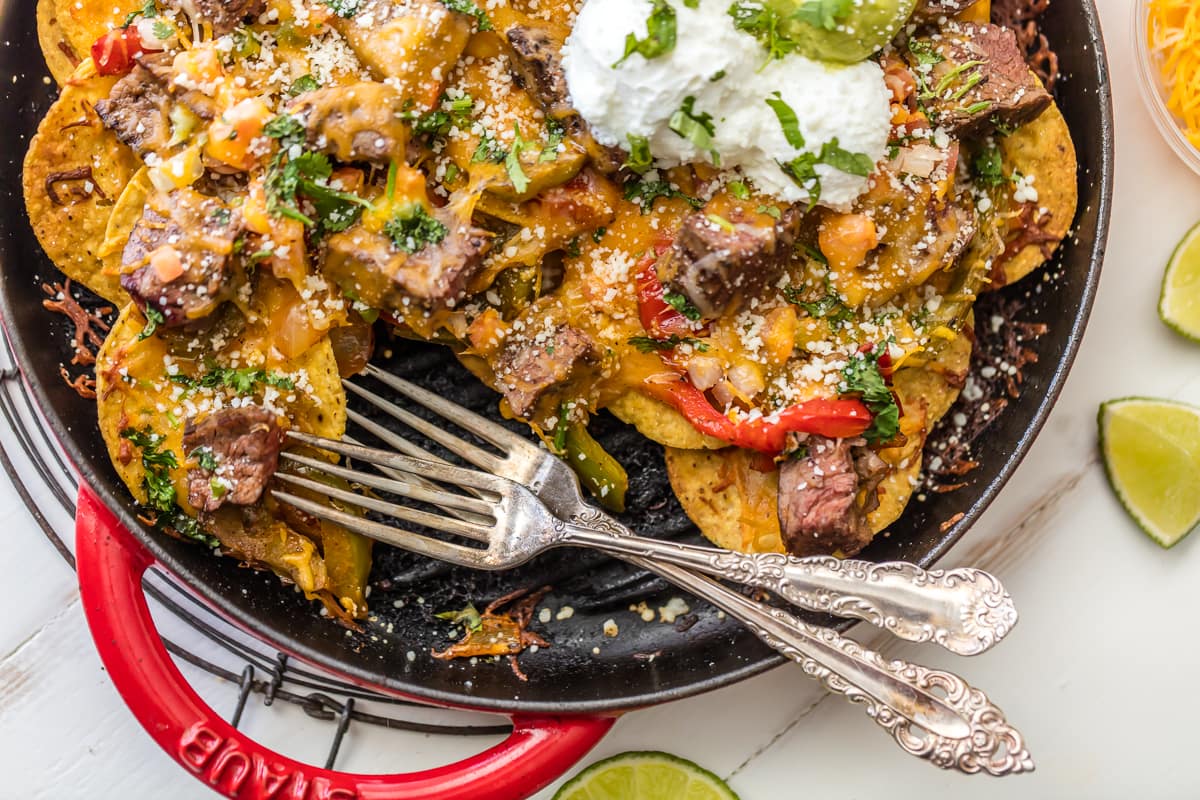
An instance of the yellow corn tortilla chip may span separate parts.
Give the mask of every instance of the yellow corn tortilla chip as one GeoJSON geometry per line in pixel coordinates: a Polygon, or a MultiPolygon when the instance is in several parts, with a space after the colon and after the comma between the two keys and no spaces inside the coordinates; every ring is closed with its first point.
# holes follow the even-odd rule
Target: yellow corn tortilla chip
{"type": "Polygon", "coordinates": [[[129,14],[142,9],[145,3],[140,0],[55,0],[55,19],[72,51],[81,59],[87,56],[96,40],[113,28],[121,26],[129,14]]]}
{"type": "MultiPolygon", "coordinates": [[[[1074,145],[1066,122],[1057,104],[1052,104],[1039,117],[1005,137],[996,137],[1005,175],[1019,174],[1033,177],[1033,186],[1037,192],[1037,207],[1042,230],[1051,237],[1050,241],[1028,244],[1003,262],[1003,285],[1013,284],[1045,263],[1065,237],[1074,219],[1078,202],[1077,161],[1074,145]]],[[[993,213],[1010,220],[1020,214],[1021,207],[1013,200],[1013,184],[1007,183],[991,193],[995,209],[993,213]]],[[[1015,240],[1017,232],[1010,232],[1005,237],[1006,244],[1015,240]]],[[[991,288],[999,288],[997,280],[991,288]]]]}
{"type": "Polygon", "coordinates": [[[47,67],[59,87],[65,84],[81,60],[80,54],[75,51],[62,28],[57,16],[57,0],[38,0],[36,15],[39,41],[47,67]]]}
{"type": "Polygon", "coordinates": [[[149,176],[149,167],[142,166],[127,184],[111,210],[106,226],[103,239],[96,254],[104,261],[106,274],[115,275],[120,274],[120,264],[123,251],[136,224],[144,212],[147,199],[153,189],[149,176]]]}
{"type": "MultiPolygon", "coordinates": [[[[702,533],[717,546],[746,552],[785,552],[778,519],[778,470],[757,471],[758,455],[732,447],[718,451],[667,447],[666,461],[670,482],[683,507],[702,533]]],[[[879,506],[866,517],[873,531],[877,534],[898,519],[911,498],[914,480],[922,468],[921,452],[928,430],[947,412],[957,398],[969,364],[971,342],[968,336],[960,334],[928,364],[898,370],[893,383],[905,409],[900,428],[908,440],[904,446],[882,450],[879,454],[891,468],[879,486],[879,506]]]]}
{"type": "Polygon", "coordinates": [[[605,407],[623,422],[635,426],[642,435],[665,446],[686,449],[720,449],[727,446],[726,442],[700,433],[675,409],[634,389],[622,395],[605,407]]]}
{"type": "Polygon", "coordinates": [[[105,274],[100,251],[113,208],[141,163],[132,152],[102,125],[93,108],[97,101],[108,96],[115,78],[98,76],[68,83],[41,123],[27,153],[23,173],[23,187],[27,212],[37,238],[50,258],[64,274],[116,305],[123,305],[127,298],[116,274],[105,274]]]}

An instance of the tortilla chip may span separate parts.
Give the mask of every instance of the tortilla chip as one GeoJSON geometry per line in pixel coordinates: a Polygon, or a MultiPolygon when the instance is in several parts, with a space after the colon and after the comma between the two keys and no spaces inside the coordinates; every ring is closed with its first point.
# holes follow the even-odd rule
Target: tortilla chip
{"type": "Polygon", "coordinates": [[[25,158],[23,186],[27,212],[37,238],[52,261],[64,274],[116,305],[123,305],[127,299],[116,275],[104,273],[100,250],[114,205],[141,164],[133,153],[102,125],[94,110],[94,103],[108,95],[116,79],[111,77],[95,77],[68,83],[43,120],[25,158]]]}
{"type": "Polygon", "coordinates": [[[142,0],[55,0],[55,18],[71,50],[81,58],[86,57],[95,41],[115,27],[122,26],[128,15],[143,8],[145,4],[142,0]]]}
{"type": "MultiPolygon", "coordinates": [[[[670,482],[686,513],[708,539],[719,547],[747,552],[785,552],[778,519],[778,469],[762,473],[758,455],[735,448],[713,451],[667,447],[665,456],[670,482]]],[[[957,398],[967,372],[971,349],[970,337],[960,334],[927,364],[898,369],[893,382],[905,411],[900,428],[907,438],[905,446],[880,450],[879,455],[892,467],[879,486],[879,506],[867,516],[874,533],[882,531],[900,517],[911,498],[922,464],[922,450],[929,429],[947,412],[957,398]]]]}
{"type": "Polygon", "coordinates": [[[79,53],[75,51],[63,30],[57,16],[57,0],[38,0],[37,11],[37,20],[38,38],[47,67],[58,85],[63,86],[74,71],[81,59],[79,53]]]}
{"type": "MultiPolygon", "coordinates": [[[[1034,271],[1048,260],[1066,235],[1074,220],[1078,201],[1077,168],[1076,153],[1068,126],[1058,106],[1053,104],[1035,120],[1021,127],[1008,136],[997,137],[1005,174],[1010,176],[1014,173],[1034,177],[1033,185],[1039,195],[1036,204],[1041,229],[1048,240],[1028,244],[1003,262],[1003,284],[996,280],[992,288],[1014,283],[1034,271]]],[[[1022,209],[1014,200],[1011,183],[991,192],[996,214],[1007,219],[1017,218],[1022,209]]],[[[1013,242],[1017,236],[1015,231],[1004,236],[1006,243],[1013,242]]]]}
{"type": "Polygon", "coordinates": [[[632,390],[620,396],[606,407],[620,420],[636,427],[642,435],[667,447],[687,449],[720,449],[727,446],[726,442],[700,433],[675,409],[636,390],[632,390]]]}

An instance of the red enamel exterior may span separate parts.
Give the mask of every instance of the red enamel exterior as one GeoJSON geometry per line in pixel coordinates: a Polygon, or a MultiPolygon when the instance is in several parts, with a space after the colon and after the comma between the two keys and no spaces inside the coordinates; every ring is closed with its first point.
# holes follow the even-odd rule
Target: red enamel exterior
{"type": "Polygon", "coordinates": [[[505,741],[477,755],[449,765],[414,773],[387,775],[363,775],[332,771],[300,763],[258,744],[223,720],[193,691],[170,658],[153,623],[141,583],[144,572],[154,561],[145,549],[84,484],[79,493],[76,525],[78,574],[83,605],[99,653],[117,689],[143,727],[171,758],[221,795],[240,800],[352,800],[523,800],[555,780],[586,754],[610,729],[616,718],[608,716],[539,717],[512,716],[514,730],[505,741]]]}

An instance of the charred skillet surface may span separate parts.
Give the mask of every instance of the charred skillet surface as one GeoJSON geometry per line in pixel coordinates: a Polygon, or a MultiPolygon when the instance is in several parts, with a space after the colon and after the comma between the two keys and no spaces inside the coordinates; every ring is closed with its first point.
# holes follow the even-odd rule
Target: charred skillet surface
{"type": "MultiPolygon", "coordinates": [[[[381,547],[373,571],[372,606],[381,626],[394,628],[375,642],[367,635],[352,635],[316,615],[309,604],[273,577],[238,568],[230,559],[215,559],[201,547],[160,537],[139,524],[127,491],[113,474],[94,424],[94,402],[81,399],[61,381],[57,365],[71,361],[68,326],[42,309],[40,282],[54,275],[23,216],[19,158],[0,164],[5,179],[0,220],[0,264],[4,269],[0,305],[20,363],[43,412],[83,477],[166,568],[231,618],[281,648],[371,686],[445,703],[540,713],[597,711],[636,707],[693,695],[753,675],[780,662],[752,636],[706,607],[691,603],[696,624],[682,634],[672,624],[643,624],[626,608],[645,598],[652,611],[674,594],[622,564],[571,550],[553,552],[513,574],[467,574],[381,547]],[[447,624],[432,614],[546,582],[556,589],[542,604],[555,612],[570,605],[573,617],[534,626],[553,646],[520,657],[530,683],[521,683],[504,664],[441,663],[427,656],[430,648],[448,645],[447,624]],[[615,640],[602,636],[602,623],[611,616],[622,630],[615,640]]],[[[1031,443],[1061,387],[1087,317],[1104,247],[1111,188],[1112,130],[1107,77],[1094,7],[1080,0],[1052,3],[1043,29],[1057,47],[1070,91],[1061,98],[1064,113],[1079,144],[1081,197],[1077,239],[1068,240],[1049,269],[1063,274],[1027,299],[1028,320],[1050,324],[1050,333],[1039,342],[1040,361],[1027,369],[1024,392],[993,425],[976,454],[982,463],[962,490],[913,504],[887,537],[877,537],[861,556],[875,560],[904,558],[928,567],[956,541],[996,494],[1031,443]],[[943,531],[938,526],[960,513],[962,520],[943,531]]],[[[627,521],[641,532],[672,537],[695,535],[668,489],[658,448],[602,415],[597,432],[607,448],[620,454],[631,478],[627,521]]],[[[0,18],[0,31],[11,46],[0,48],[0,64],[19,79],[0,90],[14,117],[0,132],[0,144],[8,153],[22,153],[54,94],[28,54],[38,50],[32,5],[0,18]]],[[[381,342],[379,364],[474,409],[495,413],[497,396],[461,369],[444,347],[381,342]]],[[[1017,284],[1005,293],[1023,299],[1029,289],[1017,284]]],[[[986,322],[991,301],[984,300],[976,313],[986,322]]]]}

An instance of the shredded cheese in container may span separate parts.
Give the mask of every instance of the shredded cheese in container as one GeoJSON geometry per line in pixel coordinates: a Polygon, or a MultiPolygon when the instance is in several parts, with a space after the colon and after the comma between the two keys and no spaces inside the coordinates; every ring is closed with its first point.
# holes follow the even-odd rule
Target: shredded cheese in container
{"type": "Polygon", "coordinates": [[[1184,133],[1193,147],[1200,149],[1200,0],[1152,0],[1149,4],[1148,45],[1157,62],[1165,92],[1168,109],[1180,122],[1184,133]]]}

